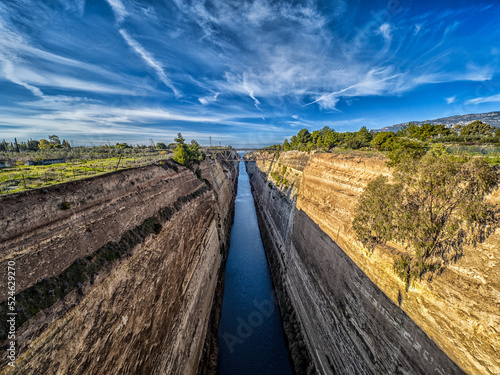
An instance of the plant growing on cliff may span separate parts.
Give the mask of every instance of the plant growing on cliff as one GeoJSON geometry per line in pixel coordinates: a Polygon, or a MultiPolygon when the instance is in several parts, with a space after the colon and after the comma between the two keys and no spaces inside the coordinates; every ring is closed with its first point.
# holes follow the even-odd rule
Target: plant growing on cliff
{"type": "Polygon", "coordinates": [[[357,213],[352,224],[359,240],[369,248],[392,240],[405,245],[406,252],[398,257],[394,264],[394,270],[408,286],[413,279],[420,278],[427,272],[434,272],[459,259],[463,254],[463,246],[476,244],[483,241],[500,226],[498,215],[493,206],[483,200],[498,184],[498,175],[484,160],[477,158],[455,158],[435,152],[427,154],[420,160],[406,158],[396,167],[392,184],[382,176],[369,183],[361,196],[357,209],[357,213]]]}

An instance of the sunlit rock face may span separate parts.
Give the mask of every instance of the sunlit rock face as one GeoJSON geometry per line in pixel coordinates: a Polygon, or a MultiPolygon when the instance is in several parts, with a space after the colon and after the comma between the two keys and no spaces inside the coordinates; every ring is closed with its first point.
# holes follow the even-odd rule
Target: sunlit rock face
{"type": "MultiPolygon", "coordinates": [[[[498,341],[500,322],[500,277],[497,263],[500,256],[500,231],[496,232],[483,244],[465,249],[463,258],[432,279],[415,282],[407,293],[404,284],[392,270],[394,256],[401,248],[392,243],[369,252],[357,242],[351,224],[358,199],[367,183],[381,174],[392,177],[382,156],[360,153],[314,154],[292,151],[283,153],[271,161],[261,161],[247,163],[266,250],[273,268],[273,275],[282,285],[297,315],[310,354],[318,372],[350,374],[373,373],[452,374],[464,372],[471,374],[500,374],[500,349],[498,341]],[[286,184],[280,181],[279,175],[286,180],[286,184]]],[[[500,205],[500,194],[497,190],[488,200],[500,205]]]]}
{"type": "MultiPolygon", "coordinates": [[[[216,354],[211,353],[214,329],[212,308],[221,288],[222,265],[227,252],[230,229],[234,212],[234,199],[237,176],[237,163],[206,161],[199,166],[201,174],[168,162],[162,164],[121,171],[87,180],[55,186],[45,190],[30,191],[0,198],[0,250],[2,266],[10,259],[16,260],[18,308],[24,311],[24,322],[17,330],[18,358],[13,369],[2,362],[2,373],[25,374],[196,374],[199,368],[205,368],[216,354]],[[61,209],[61,202],[69,202],[70,209],[61,209]]],[[[5,309],[6,288],[2,287],[2,308],[5,309]]]]}

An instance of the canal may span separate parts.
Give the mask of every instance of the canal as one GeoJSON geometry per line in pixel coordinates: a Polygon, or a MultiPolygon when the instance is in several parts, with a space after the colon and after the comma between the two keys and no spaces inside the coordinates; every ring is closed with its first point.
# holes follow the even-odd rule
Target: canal
{"type": "Polygon", "coordinates": [[[225,284],[218,340],[219,351],[218,364],[218,375],[287,375],[293,373],[282,327],[281,317],[276,302],[268,266],[258,226],[253,197],[251,193],[249,179],[244,162],[240,162],[234,221],[231,232],[230,246],[225,273],[225,284]]]}

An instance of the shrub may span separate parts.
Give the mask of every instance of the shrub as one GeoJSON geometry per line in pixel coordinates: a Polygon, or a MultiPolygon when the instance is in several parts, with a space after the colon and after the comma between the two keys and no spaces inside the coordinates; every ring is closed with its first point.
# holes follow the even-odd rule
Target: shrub
{"type": "Polygon", "coordinates": [[[498,173],[481,158],[458,158],[431,151],[420,160],[405,159],[398,165],[394,173],[394,183],[389,183],[386,177],[381,176],[369,183],[360,198],[356,215],[352,224],[359,240],[369,248],[392,240],[400,243],[406,247],[409,259],[397,259],[394,264],[394,269],[406,284],[428,272],[433,272],[449,263],[458,260],[463,254],[463,245],[475,245],[483,241],[500,226],[500,221],[494,207],[483,200],[498,184],[498,173]]]}
{"type": "Polygon", "coordinates": [[[65,201],[60,204],[60,209],[63,210],[67,210],[71,208],[71,204],[69,202],[65,201]]]}

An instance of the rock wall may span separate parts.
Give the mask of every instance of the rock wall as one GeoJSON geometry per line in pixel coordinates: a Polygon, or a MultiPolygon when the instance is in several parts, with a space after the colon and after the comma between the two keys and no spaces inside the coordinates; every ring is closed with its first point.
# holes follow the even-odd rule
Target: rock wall
{"type": "MultiPolygon", "coordinates": [[[[9,367],[2,355],[2,374],[192,374],[197,372],[201,359],[206,357],[205,339],[209,328],[215,291],[223,272],[222,267],[227,251],[234,209],[237,175],[237,163],[207,161],[200,164],[198,174],[166,161],[161,164],[115,172],[90,179],[12,195],[0,197],[0,267],[6,270],[8,260],[16,262],[17,352],[16,368],[9,367]],[[69,209],[63,209],[62,202],[69,202],[69,209]]],[[[7,310],[6,280],[4,276],[1,281],[0,308],[3,316],[7,310]]],[[[0,335],[6,349],[6,325],[0,326],[0,335]]]]}
{"type": "MultiPolygon", "coordinates": [[[[391,175],[381,155],[361,153],[313,154],[287,151],[271,162],[247,162],[257,208],[262,235],[270,260],[277,258],[279,265],[276,270],[296,313],[310,354],[319,373],[361,374],[368,373],[452,374],[465,372],[471,374],[500,374],[500,346],[498,342],[500,322],[500,280],[497,263],[499,256],[500,235],[499,230],[478,248],[467,248],[464,257],[431,281],[425,280],[413,284],[407,293],[403,282],[392,272],[393,257],[401,250],[395,243],[378,247],[370,253],[356,241],[351,225],[357,200],[367,183],[380,174],[391,175]]],[[[498,190],[489,200],[500,203],[500,194],[498,190]]]]}

